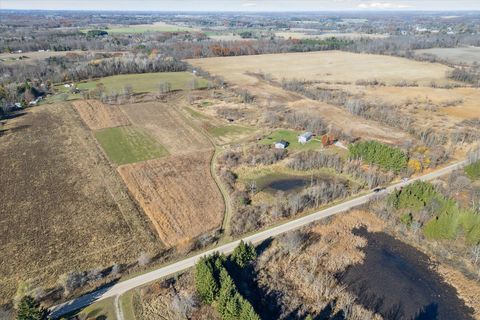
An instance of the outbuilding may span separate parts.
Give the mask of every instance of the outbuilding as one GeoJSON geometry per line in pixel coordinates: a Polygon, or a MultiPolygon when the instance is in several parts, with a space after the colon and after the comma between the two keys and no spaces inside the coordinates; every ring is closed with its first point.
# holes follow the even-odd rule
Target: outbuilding
{"type": "Polygon", "coordinates": [[[306,132],[304,133],[298,137],[298,142],[302,144],[304,144],[311,140],[311,139],[313,136],[314,135],[310,132],[306,132]]]}
{"type": "Polygon", "coordinates": [[[282,140],[275,143],[275,148],[278,149],[284,149],[288,147],[289,143],[288,141],[282,140]]]}

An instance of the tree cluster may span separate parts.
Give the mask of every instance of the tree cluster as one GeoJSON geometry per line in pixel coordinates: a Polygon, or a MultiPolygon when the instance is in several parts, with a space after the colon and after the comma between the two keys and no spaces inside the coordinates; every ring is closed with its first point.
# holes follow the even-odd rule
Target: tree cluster
{"type": "Polygon", "coordinates": [[[369,163],[377,165],[384,169],[397,173],[407,168],[408,157],[403,151],[398,148],[389,146],[376,141],[366,141],[349,145],[349,156],[353,159],[361,159],[369,163]]]}
{"type": "MultiPolygon", "coordinates": [[[[215,305],[223,320],[260,320],[259,316],[255,311],[249,301],[242,297],[237,288],[233,280],[229,274],[225,266],[227,258],[216,253],[210,256],[202,258],[196,265],[195,282],[198,294],[205,303],[215,305]]],[[[241,261],[246,261],[245,258],[251,259],[248,247],[244,245],[244,249],[238,249],[235,260],[242,256],[241,261]]]]}

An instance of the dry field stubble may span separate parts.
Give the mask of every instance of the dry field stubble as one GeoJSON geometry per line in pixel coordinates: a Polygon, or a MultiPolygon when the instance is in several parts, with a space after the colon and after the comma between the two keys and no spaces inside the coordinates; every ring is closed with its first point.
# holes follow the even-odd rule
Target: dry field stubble
{"type": "Polygon", "coordinates": [[[118,106],[106,105],[99,101],[93,100],[81,100],[72,102],[73,105],[83,120],[91,130],[98,130],[112,127],[125,126],[130,124],[128,119],[123,112],[118,106]]]}
{"type": "Polygon", "coordinates": [[[140,251],[161,245],[148,219],[137,210],[123,185],[99,149],[94,139],[71,106],[62,103],[30,109],[26,115],[9,121],[6,132],[0,138],[0,157],[4,170],[0,171],[0,190],[2,197],[0,204],[0,219],[1,233],[0,296],[2,300],[12,298],[19,281],[31,281],[33,286],[48,287],[54,285],[61,274],[74,270],[88,270],[93,268],[110,266],[115,263],[133,262],[140,255],[140,251]]]}
{"type": "Polygon", "coordinates": [[[337,51],[323,51],[319,52],[274,54],[250,56],[226,57],[188,60],[192,65],[199,67],[213,74],[223,76],[227,82],[239,85],[252,85],[258,82],[256,78],[246,75],[245,72],[256,72],[260,71],[271,74],[276,80],[297,78],[303,80],[346,81],[352,82],[365,79],[375,79],[387,82],[396,82],[403,79],[428,84],[433,80],[441,82],[446,80],[446,73],[450,68],[440,64],[426,63],[396,57],[368,54],[359,54],[337,51]]]}
{"type": "Polygon", "coordinates": [[[349,90],[356,92],[365,93],[368,98],[374,100],[382,100],[401,105],[410,102],[430,103],[447,106],[439,108],[439,115],[445,115],[450,117],[454,120],[462,120],[476,118],[480,118],[480,89],[476,88],[459,88],[447,89],[427,87],[387,87],[358,87],[349,90]]]}
{"type": "Polygon", "coordinates": [[[176,108],[177,100],[174,100],[167,103],[157,102],[152,102],[124,105],[121,107],[127,115],[130,120],[133,124],[146,130],[162,144],[167,149],[170,154],[179,154],[197,151],[212,150],[212,145],[204,135],[192,127],[176,108]]]}
{"type": "Polygon", "coordinates": [[[185,243],[204,233],[218,228],[222,221],[224,210],[224,203],[220,191],[211,176],[210,163],[212,155],[212,151],[205,151],[173,156],[162,159],[153,160],[121,166],[117,169],[131,192],[154,224],[159,236],[166,245],[173,246],[185,243]]]}

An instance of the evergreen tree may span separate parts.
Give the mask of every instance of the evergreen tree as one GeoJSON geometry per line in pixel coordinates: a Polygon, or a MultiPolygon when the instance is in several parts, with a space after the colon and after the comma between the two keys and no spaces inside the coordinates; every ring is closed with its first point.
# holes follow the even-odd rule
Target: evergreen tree
{"type": "Polygon", "coordinates": [[[255,247],[251,244],[245,244],[242,240],[232,253],[231,260],[237,264],[240,268],[244,268],[248,263],[255,260],[256,258],[256,254],[255,247]]]}
{"type": "Polygon", "coordinates": [[[23,297],[18,305],[17,320],[44,320],[49,319],[49,311],[45,308],[41,307],[39,303],[35,301],[33,297],[27,295],[27,296],[23,297]]]}
{"type": "Polygon", "coordinates": [[[260,318],[258,314],[255,311],[253,307],[248,300],[244,299],[242,299],[241,304],[240,319],[243,320],[260,320],[260,318]]]}
{"type": "Polygon", "coordinates": [[[230,300],[232,300],[235,294],[236,290],[235,286],[232,279],[225,268],[220,269],[220,279],[221,287],[218,300],[218,310],[220,314],[224,317],[227,313],[227,306],[230,300]]]}
{"type": "Polygon", "coordinates": [[[219,286],[216,279],[215,275],[214,264],[212,261],[216,257],[202,257],[196,266],[196,271],[195,280],[197,291],[200,296],[205,303],[210,304],[215,301],[218,295],[219,290],[219,286]]]}

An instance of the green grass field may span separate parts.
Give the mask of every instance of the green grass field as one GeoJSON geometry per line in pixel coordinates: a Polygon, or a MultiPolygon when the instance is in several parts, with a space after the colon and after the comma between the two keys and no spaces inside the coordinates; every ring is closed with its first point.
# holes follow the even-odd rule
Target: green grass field
{"type": "Polygon", "coordinates": [[[109,128],[98,131],[95,134],[96,137],[110,159],[110,160],[118,165],[158,158],[165,156],[168,154],[167,150],[148,135],[133,127],[127,126],[129,127],[123,127],[109,128]]]}
{"type": "Polygon", "coordinates": [[[316,150],[322,147],[321,141],[315,140],[315,137],[306,144],[302,144],[298,142],[298,136],[302,133],[297,131],[291,130],[278,129],[272,132],[271,134],[259,141],[260,144],[267,145],[272,145],[276,142],[283,140],[289,142],[288,150],[295,150],[299,151],[308,150],[316,150]]]}
{"type": "MultiPolygon", "coordinates": [[[[183,90],[191,88],[192,81],[196,79],[196,89],[206,88],[208,85],[208,81],[202,78],[194,76],[192,73],[186,72],[160,72],[158,73],[128,74],[105,77],[100,79],[86,82],[81,82],[74,84],[81,90],[90,90],[95,88],[98,84],[102,83],[105,87],[107,93],[112,93],[113,91],[122,92],[126,85],[131,85],[134,93],[141,93],[158,92],[160,83],[167,82],[171,84],[171,90],[183,90]]],[[[70,88],[66,88],[62,85],[57,85],[56,88],[59,93],[68,93],[70,88]]]]}

